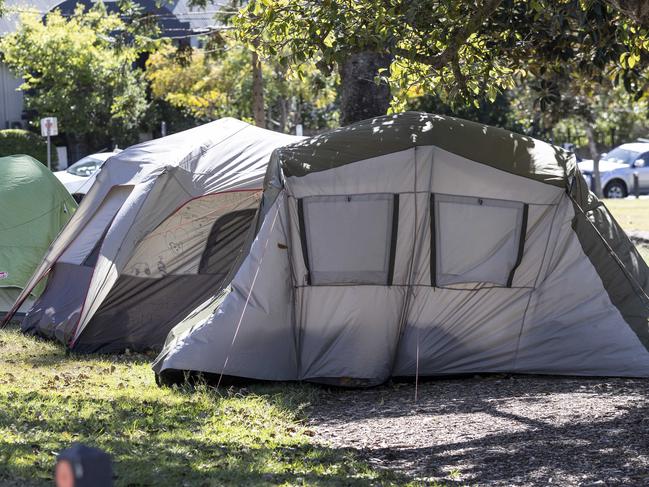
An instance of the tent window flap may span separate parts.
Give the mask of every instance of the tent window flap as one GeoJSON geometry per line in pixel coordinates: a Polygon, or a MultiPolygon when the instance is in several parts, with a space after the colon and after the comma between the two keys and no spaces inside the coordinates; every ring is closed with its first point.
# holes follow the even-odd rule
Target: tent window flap
{"type": "Polygon", "coordinates": [[[511,287],[515,270],[522,258],[527,220],[527,205],[521,202],[461,196],[435,194],[431,199],[431,216],[432,246],[431,281],[433,286],[442,286],[461,283],[485,282],[511,287]]]}
{"type": "Polygon", "coordinates": [[[394,266],[396,239],[396,225],[398,225],[398,195],[380,193],[376,194],[322,196],[306,197],[298,200],[298,214],[303,255],[307,272],[307,285],[355,284],[390,285],[394,266]]]}

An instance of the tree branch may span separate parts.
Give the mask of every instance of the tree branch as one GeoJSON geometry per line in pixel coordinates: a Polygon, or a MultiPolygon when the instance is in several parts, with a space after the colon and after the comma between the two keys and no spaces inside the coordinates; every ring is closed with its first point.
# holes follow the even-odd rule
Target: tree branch
{"type": "Polygon", "coordinates": [[[606,3],[624,15],[645,27],[649,27],[649,3],[645,0],[605,0],[606,3]]]}
{"type": "Polygon", "coordinates": [[[457,56],[451,60],[451,65],[455,80],[461,91],[464,92],[466,91],[467,87],[466,77],[464,75],[461,70],[457,56]]]}
{"type": "Polygon", "coordinates": [[[457,58],[459,49],[464,45],[469,37],[479,29],[485,19],[493,13],[503,1],[501,0],[485,0],[484,2],[469,19],[458,31],[443,51],[436,55],[430,55],[413,52],[407,49],[395,47],[393,51],[395,55],[439,69],[449,64],[448,63],[457,58]]]}

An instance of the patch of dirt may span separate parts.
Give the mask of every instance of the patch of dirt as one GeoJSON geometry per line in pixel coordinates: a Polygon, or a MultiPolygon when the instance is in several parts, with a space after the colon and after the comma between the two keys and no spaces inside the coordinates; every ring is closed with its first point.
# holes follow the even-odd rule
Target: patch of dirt
{"type": "Polygon", "coordinates": [[[529,376],[491,376],[448,380],[429,381],[418,386],[418,399],[415,403],[415,384],[398,384],[367,390],[332,390],[323,392],[311,413],[310,426],[316,433],[315,440],[328,446],[353,450],[362,458],[377,467],[395,469],[415,479],[438,481],[448,485],[635,485],[649,485],[649,379],[593,379],[529,376]]]}

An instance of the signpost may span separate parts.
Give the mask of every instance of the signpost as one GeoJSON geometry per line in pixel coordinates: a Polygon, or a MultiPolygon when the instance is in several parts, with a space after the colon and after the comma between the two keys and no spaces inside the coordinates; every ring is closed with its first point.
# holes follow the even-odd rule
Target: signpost
{"type": "Polygon", "coordinates": [[[40,120],[40,124],[41,128],[41,135],[47,138],[47,166],[51,171],[51,137],[58,135],[57,117],[47,117],[40,120]]]}

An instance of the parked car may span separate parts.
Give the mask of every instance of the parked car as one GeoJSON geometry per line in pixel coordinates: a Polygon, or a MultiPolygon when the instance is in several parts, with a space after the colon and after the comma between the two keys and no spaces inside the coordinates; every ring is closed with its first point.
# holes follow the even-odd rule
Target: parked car
{"type": "Polygon", "coordinates": [[[105,152],[93,154],[85,157],[74,163],[65,170],[54,172],[54,174],[65,187],[79,203],[83,197],[87,193],[94,182],[98,171],[106,160],[118,152],[105,152]]]}
{"type": "MultiPolygon", "coordinates": [[[[643,142],[635,142],[621,145],[608,153],[603,154],[599,162],[599,168],[602,191],[605,198],[623,198],[633,191],[634,186],[633,175],[637,171],[639,178],[639,189],[641,193],[649,193],[649,143],[643,142]]],[[[588,184],[592,189],[593,160],[583,160],[577,164],[588,184]]]]}

